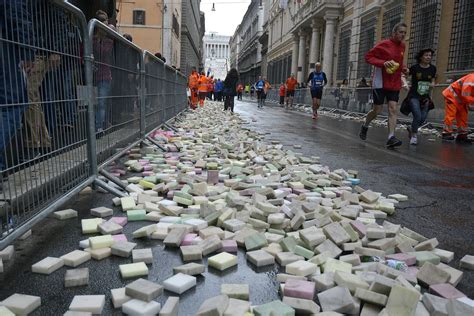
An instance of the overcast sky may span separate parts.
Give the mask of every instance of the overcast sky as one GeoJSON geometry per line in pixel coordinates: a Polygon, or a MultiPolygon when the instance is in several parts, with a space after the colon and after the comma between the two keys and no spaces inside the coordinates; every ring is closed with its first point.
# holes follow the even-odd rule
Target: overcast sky
{"type": "Polygon", "coordinates": [[[201,5],[201,9],[205,14],[205,23],[206,33],[212,32],[216,32],[222,35],[233,35],[236,28],[240,23],[251,1],[252,0],[219,0],[215,1],[209,0],[202,0],[201,5]],[[214,2],[216,11],[211,11],[214,2]]]}

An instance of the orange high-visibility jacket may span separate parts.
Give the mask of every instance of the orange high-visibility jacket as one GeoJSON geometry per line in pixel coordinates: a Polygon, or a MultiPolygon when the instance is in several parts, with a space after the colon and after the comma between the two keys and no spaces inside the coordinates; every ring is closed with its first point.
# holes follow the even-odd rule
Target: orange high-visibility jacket
{"type": "Polygon", "coordinates": [[[454,82],[447,88],[442,92],[443,96],[448,99],[457,106],[464,105],[474,104],[474,72],[459,79],[454,82]]]}
{"type": "Polygon", "coordinates": [[[190,89],[197,89],[198,87],[198,82],[199,78],[197,73],[196,72],[192,72],[188,79],[188,85],[190,89]]]}
{"type": "Polygon", "coordinates": [[[271,88],[271,86],[268,81],[265,81],[264,88],[264,92],[266,95],[271,88]]]}
{"type": "Polygon", "coordinates": [[[199,78],[198,83],[199,83],[198,88],[199,92],[207,92],[208,86],[207,88],[208,83],[208,79],[205,75],[201,75],[199,78]]]}

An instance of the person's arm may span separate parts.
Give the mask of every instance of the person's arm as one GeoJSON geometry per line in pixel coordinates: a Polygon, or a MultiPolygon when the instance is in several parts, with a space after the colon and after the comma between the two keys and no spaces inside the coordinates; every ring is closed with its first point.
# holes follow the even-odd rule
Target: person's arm
{"type": "Polygon", "coordinates": [[[313,76],[313,72],[311,72],[308,77],[307,82],[308,86],[309,85],[311,80],[312,80],[313,76]]]}
{"type": "Polygon", "coordinates": [[[401,78],[402,84],[402,88],[408,91],[410,87],[408,83],[407,78],[405,74],[402,74],[401,78]]]}
{"type": "Polygon", "coordinates": [[[326,86],[328,82],[326,74],[323,72],[323,76],[324,86],[326,86]]]}
{"type": "Polygon", "coordinates": [[[406,74],[405,72],[405,76],[409,77],[408,76],[413,74],[415,72],[414,69],[415,65],[412,65],[412,66],[408,68],[406,74]]]}
{"type": "Polygon", "coordinates": [[[413,86],[413,74],[417,73],[416,72],[416,68],[415,70],[416,65],[412,65],[404,74],[402,71],[401,81],[402,79],[402,88],[408,91],[410,90],[411,86],[413,86]],[[409,81],[409,75],[412,75],[412,77],[409,81]]]}
{"type": "Polygon", "coordinates": [[[374,66],[379,68],[388,67],[392,67],[393,65],[393,61],[385,61],[387,60],[381,58],[382,53],[382,49],[380,49],[384,46],[384,42],[378,44],[371,49],[366,53],[365,58],[366,62],[374,66]]]}

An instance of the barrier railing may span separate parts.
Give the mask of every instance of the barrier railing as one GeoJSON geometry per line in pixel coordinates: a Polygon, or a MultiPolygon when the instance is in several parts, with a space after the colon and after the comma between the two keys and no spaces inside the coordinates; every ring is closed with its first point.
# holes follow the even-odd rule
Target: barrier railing
{"type": "Polygon", "coordinates": [[[4,13],[0,25],[0,56],[2,61],[0,75],[0,249],[2,249],[84,188],[94,183],[116,194],[123,194],[99,179],[99,170],[126,150],[144,139],[149,133],[187,108],[186,79],[183,75],[127,40],[110,28],[96,20],[86,21],[84,14],[78,9],[64,0],[20,1],[0,1],[0,7],[4,13]]]}
{"type": "Polygon", "coordinates": [[[99,165],[115,154],[115,150],[140,139],[141,102],[139,97],[140,79],[140,69],[142,69],[142,52],[140,48],[129,41],[106,25],[94,19],[88,23],[88,37],[92,42],[93,64],[93,77],[86,80],[92,80],[94,93],[96,97],[95,108],[95,126],[96,150],[99,165]]]}
{"type": "Polygon", "coordinates": [[[165,88],[164,82],[165,66],[164,62],[145,50],[143,58],[145,62],[145,90],[143,95],[145,96],[145,117],[146,131],[149,132],[155,126],[164,123],[164,108],[163,103],[157,101],[163,100],[165,88]]]}
{"type": "MultiPolygon", "coordinates": [[[[373,102],[372,95],[372,88],[368,87],[354,88],[324,87],[321,106],[325,108],[356,113],[361,114],[365,114],[372,109],[373,102]]],[[[449,85],[446,84],[439,84],[434,87],[431,95],[436,108],[430,111],[427,119],[430,123],[442,125],[444,118],[444,99],[441,92],[449,85]]],[[[296,89],[293,103],[297,105],[311,105],[312,103],[310,91],[307,87],[303,89],[296,89]]],[[[269,90],[267,96],[267,100],[275,102],[279,102],[278,84],[275,89],[269,90]]],[[[407,95],[407,91],[403,89],[400,92],[400,104],[407,95]]],[[[470,118],[469,122],[474,122],[474,112],[469,112],[470,118]]],[[[399,114],[400,119],[411,119],[409,117],[399,114]]],[[[387,115],[387,109],[385,106],[381,115],[387,115]]]]}

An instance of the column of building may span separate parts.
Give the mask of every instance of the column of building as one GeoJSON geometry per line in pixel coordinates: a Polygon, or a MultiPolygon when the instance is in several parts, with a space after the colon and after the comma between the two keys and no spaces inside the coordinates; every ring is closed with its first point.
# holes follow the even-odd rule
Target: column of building
{"type": "Polygon", "coordinates": [[[322,70],[326,73],[328,84],[332,84],[333,71],[334,49],[334,45],[335,31],[338,15],[326,14],[324,18],[326,22],[325,26],[324,43],[323,57],[322,70]]]}
{"type": "Polygon", "coordinates": [[[303,29],[300,29],[298,33],[299,39],[298,65],[297,72],[297,81],[301,83],[305,81],[305,71],[304,67],[305,65],[306,49],[305,50],[306,35],[303,29]]]}
{"type": "Polygon", "coordinates": [[[315,68],[315,64],[320,61],[320,47],[321,33],[321,29],[320,25],[316,22],[316,19],[313,19],[311,24],[312,30],[311,40],[310,53],[309,61],[310,71],[313,71],[315,68]]]}
{"type": "Polygon", "coordinates": [[[297,74],[298,69],[298,65],[299,45],[299,39],[297,35],[295,34],[293,34],[293,38],[292,55],[292,61],[291,72],[295,77],[297,74]]]}

